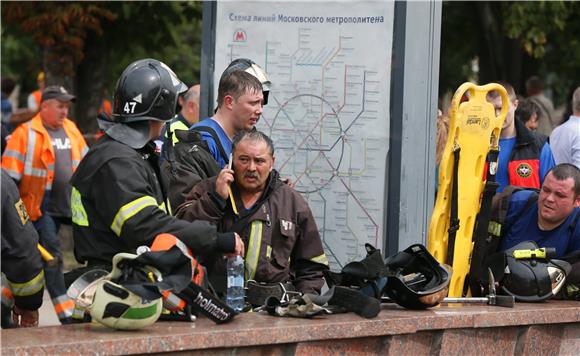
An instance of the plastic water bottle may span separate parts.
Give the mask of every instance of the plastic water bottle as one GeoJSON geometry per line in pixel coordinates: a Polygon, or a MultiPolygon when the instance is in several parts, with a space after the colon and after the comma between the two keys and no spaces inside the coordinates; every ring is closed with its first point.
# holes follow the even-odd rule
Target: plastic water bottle
{"type": "Polygon", "coordinates": [[[229,257],[227,261],[227,283],[226,304],[238,312],[244,308],[245,302],[244,279],[244,260],[240,255],[233,257],[229,257]]]}

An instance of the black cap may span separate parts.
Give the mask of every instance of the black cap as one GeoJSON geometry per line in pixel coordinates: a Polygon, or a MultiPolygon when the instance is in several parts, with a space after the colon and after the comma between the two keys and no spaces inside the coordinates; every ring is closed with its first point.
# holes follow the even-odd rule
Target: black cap
{"type": "Polygon", "coordinates": [[[41,102],[51,99],[55,99],[64,102],[70,102],[68,101],[75,102],[75,96],[68,93],[68,92],[63,86],[59,86],[53,85],[54,86],[49,86],[45,88],[42,94],[41,102]]]}

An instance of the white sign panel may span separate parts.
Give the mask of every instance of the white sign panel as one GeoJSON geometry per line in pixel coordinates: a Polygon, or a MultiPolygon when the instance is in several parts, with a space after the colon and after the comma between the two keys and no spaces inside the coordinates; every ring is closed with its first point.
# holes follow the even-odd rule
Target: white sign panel
{"type": "Polygon", "coordinates": [[[267,72],[272,82],[269,100],[257,128],[271,135],[275,145],[276,167],[283,177],[290,177],[296,184],[296,188],[308,201],[316,219],[332,269],[337,270],[347,263],[365,256],[365,242],[382,249],[385,179],[389,137],[389,99],[394,2],[221,2],[217,3],[215,65],[216,71],[214,81],[216,89],[220,74],[234,58],[251,58],[267,72]]]}

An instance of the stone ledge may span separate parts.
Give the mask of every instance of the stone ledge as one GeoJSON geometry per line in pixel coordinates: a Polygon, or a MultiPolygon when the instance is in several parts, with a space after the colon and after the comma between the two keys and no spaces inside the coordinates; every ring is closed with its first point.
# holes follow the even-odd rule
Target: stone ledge
{"type": "MultiPolygon", "coordinates": [[[[296,352],[309,350],[318,343],[326,346],[341,342],[351,344],[355,341],[344,340],[364,338],[382,346],[389,344],[393,349],[405,349],[403,340],[428,339],[430,344],[439,342],[438,348],[442,351],[451,351],[450,345],[458,343],[463,335],[476,339],[479,332],[496,338],[502,333],[493,330],[497,327],[503,328],[511,340],[516,337],[534,341],[541,337],[543,329],[551,335],[556,331],[549,324],[580,322],[580,303],[567,301],[551,301],[539,304],[517,303],[514,309],[479,305],[446,305],[423,311],[413,311],[404,309],[392,304],[383,305],[381,313],[374,319],[364,319],[352,313],[326,316],[308,319],[272,317],[264,314],[251,313],[238,316],[229,324],[217,325],[206,319],[200,319],[194,323],[174,322],[159,322],[146,329],[137,331],[115,331],[94,323],[24,329],[2,330],[2,355],[75,354],[126,354],[176,352],[181,351],[254,347],[277,344],[297,344],[293,348],[296,352]],[[511,326],[543,325],[540,327],[517,331],[511,326]],[[450,330],[444,334],[429,333],[428,338],[424,332],[450,330]],[[386,341],[376,337],[401,335],[386,341]]],[[[577,340],[578,328],[567,330],[573,340],[577,340]]],[[[571,348],[578,343],[573,341],[568,341],[561,346],[571,348]]]]}

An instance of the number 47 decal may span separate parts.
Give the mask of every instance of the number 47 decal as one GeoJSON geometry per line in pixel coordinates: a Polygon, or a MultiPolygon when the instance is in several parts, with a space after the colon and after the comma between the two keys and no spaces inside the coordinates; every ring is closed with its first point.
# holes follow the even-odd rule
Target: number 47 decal
{"type": "Polygon", "coordinates": [[[130,113],[130,114],[134,113],[135,109],[137,103],[135,102],[126,102],[123,109],[125,113],[130,113]]]}

